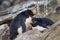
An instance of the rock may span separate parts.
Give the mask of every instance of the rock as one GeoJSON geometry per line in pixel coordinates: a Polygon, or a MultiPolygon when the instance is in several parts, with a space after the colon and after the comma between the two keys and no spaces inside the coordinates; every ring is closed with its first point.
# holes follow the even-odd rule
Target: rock
{"type": "Polygon", "coordinates": [[[9,40],[9,28],[7,24],[4,24],[0,26],[0,40],[9,40]]]}
{"type": "MultiPolygon", "coordinates": [[[[50,30],[48,29],[45,31],[43,33],[36,29],[30,30],[24,33],[18,35],[17,38],[13,39],[16,40],[60,40],[60,21],[57,22],[51,26],[52,28],[50,30]]],[[[10,33],[9,28],[7,24],[2,24],[4,25],[0,25],[0,40],[10,40],[9,33],[9,31],[10,33]]]]}
{"type": "Polygon", "coordinates": [[[51,26],[52,28],[50,30],[48,29],[42,33],[38,30],[35,29],[33,30],[28,31],[22,34],[18,35],[16,39],[13,40],[60,40],[60,21],[57,22],[51,26]]]}
{"type": "Polygon", "coordinates": [[[54,29],[56,30],[51,30],[49,34],[45,39],[48,40],[60,40],[60,26],[58,26],[54,29]]]}
{"type": "Polygon", "coordinates": [[[39,34],[41,34],[39,30],[32,30],[28,31],[22,34],[23,35],[18,35],[16,39],[14,40],[40,40],[41,35],[39,34]]]}
{"type": "Polygon", "coordinates": [[[49,31],[48,36],[44,39],[47,40],[60,40],[60,21],[56,22],[56,23],[52,25],[52,29],[49,31]]]}
{"type": "Polygon", "coordinates": [[[4,24],[0,26],[0,34],[6,29],[7,25],[8,24],[4,24]]]}

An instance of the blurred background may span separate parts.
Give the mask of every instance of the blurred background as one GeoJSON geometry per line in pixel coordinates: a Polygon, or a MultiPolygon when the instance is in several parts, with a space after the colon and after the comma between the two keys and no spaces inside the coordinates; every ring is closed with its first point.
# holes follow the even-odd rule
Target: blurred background
{"type": "Polygon", "coordinates": [[[0,0],[0,16],[4,15],[5,14],[13,13],[14,10],[15,12],[19,10],[21,10],[25,8],[31,8],[36,7],[37,9],[37,13],[39,16],[40,17],[47,17],[55,21],[58,21],[60,18],[59,19],[60,11],[60,0],[0,0]]]}

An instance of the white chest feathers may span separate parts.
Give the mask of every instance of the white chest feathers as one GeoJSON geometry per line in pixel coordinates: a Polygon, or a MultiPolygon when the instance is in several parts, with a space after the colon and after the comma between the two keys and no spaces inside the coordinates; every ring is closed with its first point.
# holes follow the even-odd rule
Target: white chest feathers
{"type": "Polygon", "coordinates": [[[30,17],[26,19],[25,23],[26,27],[29,27],[30,23],[32,23],[32,18],[30,17]]]}
{"type": "MultiPolygon", "coordinates": [[[[25,22],[26,28],[30,27],[32,25],[30,25],[32,18],[30,17],[28,17],[25,22]]],[[[18,31],[19,34],[22,34],[22,27],[20,26],[17,31],[18,31]]]]}
{"type": "Polygon", "coordinates": [[[18,34],[22,34],[22,27],[19,27],[17,31],[18,31],[18,34]]]}
{"type": "Polygon", "coordinates": [[[36,27],[32,27],[32,29],[38,29],[39,31],[43,31],[47,28],[43,28],[42,26],[37,25],[36,27]]]}

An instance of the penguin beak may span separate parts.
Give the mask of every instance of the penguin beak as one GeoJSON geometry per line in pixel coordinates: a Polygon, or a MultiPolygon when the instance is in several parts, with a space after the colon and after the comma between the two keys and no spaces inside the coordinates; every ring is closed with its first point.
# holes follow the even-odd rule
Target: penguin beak
{"type": "Polygon", "coordinates": [[[30,25],[31,24],[34,22],[30,21],[30,25]]]}

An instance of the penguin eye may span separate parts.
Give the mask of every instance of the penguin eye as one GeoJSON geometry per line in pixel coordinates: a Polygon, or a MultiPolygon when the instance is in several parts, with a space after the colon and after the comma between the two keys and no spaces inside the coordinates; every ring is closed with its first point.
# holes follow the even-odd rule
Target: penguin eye
{"type": "Polygon", "coordinates": [[[33,22],[36,23],[37,23],[37,21],[33,22]]]}
{"type": "Polygon", "coordinates": [[[38,21],[33,21],[33,24],[36,24],[37,22],[38,21]]]}

